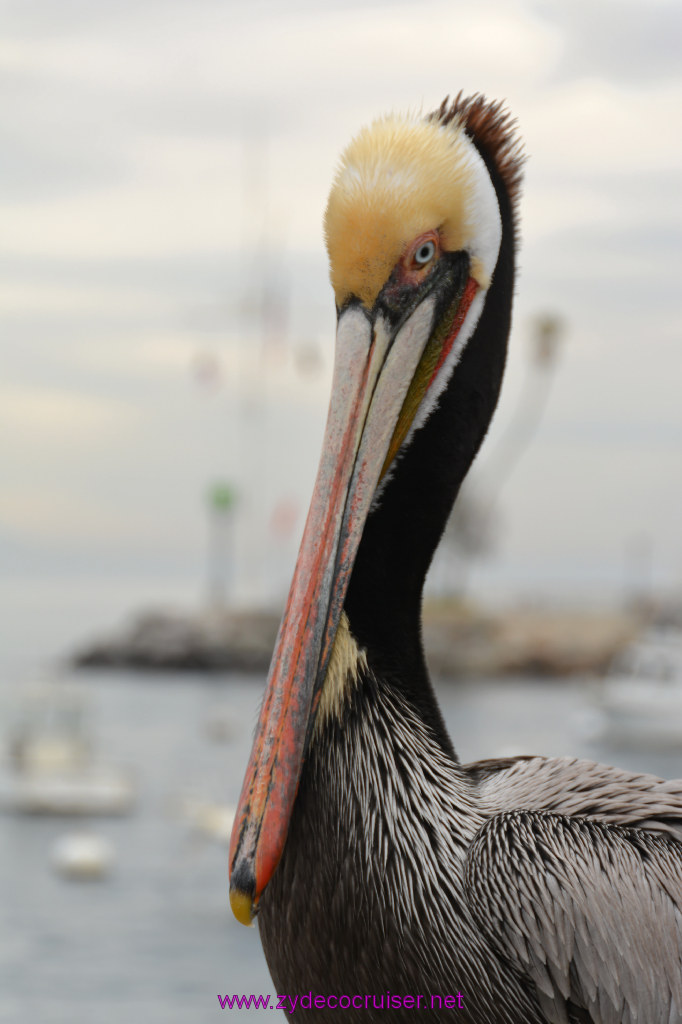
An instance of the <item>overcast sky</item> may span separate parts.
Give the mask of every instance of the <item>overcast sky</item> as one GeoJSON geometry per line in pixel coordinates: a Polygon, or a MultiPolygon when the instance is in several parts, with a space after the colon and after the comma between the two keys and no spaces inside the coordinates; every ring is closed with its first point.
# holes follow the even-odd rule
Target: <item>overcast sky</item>
{"type": "Polygon", "coordinates": [[[335,323],[320,226],[327,192],[339,152],[362,123],[389,110],[430,109],[461,88],[505,99],[518,121],[529,157],[522,208],[522,246],[509,371],[487,454],[500,443],[522,393],[533,316],[550,310],[566,322],[560,361],[540,433],[501,491],[498,551],[474,577],[481,591],[600,595],[623,585],[631,552],[650,546],[656,582],[679,589],[682,581],[682,402],[681,198],[682,8],[677,0],[539,2],[498,0],[403,3],[237,2],[210,0],[61,0],[0,1],[0,263],[0,556],[5,597],[30,603],[39,583],[68,600],[69,587],[99,587],[128,606],[151,595],[197,597],[203,584],[206,538],[204,495],[211,480],[228,479],[240,488],[238,592],[247,600],[270,596],[285,585],[309,497],[328,396],[335,323]],[[270,296],[270,318],[259,315],[264,288],[270,296]],[[284,542],[273,545],[273,510],[284,542]]]}

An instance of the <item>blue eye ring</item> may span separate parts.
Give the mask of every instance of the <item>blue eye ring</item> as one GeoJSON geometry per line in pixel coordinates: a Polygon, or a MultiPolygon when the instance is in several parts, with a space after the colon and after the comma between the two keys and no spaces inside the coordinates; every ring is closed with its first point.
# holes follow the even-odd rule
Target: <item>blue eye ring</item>
{"type": "Polygon", "coordinates": [[[426,239],[415,252],[413,258],[415,264],[419,266],[424,266],[433,260],[436,254],[436,246],[434,241],[430,239],[426,239]]]}

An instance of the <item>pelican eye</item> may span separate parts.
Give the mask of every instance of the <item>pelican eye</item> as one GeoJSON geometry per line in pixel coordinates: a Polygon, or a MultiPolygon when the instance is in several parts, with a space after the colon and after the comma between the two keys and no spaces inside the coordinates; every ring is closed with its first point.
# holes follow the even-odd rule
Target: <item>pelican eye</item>
{"type": "Polygon", "coordinates": [[[413,257],[414,263],[420,266],[423,266],[429,263],[434,257],[436,253],[436,246],[433,240],[424,241],[415,252],[413,257]]]}

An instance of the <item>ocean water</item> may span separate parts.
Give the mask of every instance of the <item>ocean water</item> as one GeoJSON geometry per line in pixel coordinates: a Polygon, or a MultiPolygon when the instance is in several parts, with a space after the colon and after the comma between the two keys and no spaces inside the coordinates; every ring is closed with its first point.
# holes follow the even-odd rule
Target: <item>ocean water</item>
{"type": "MultiPolygon", "coordinates": [[[[234,675],[208,679],[202,676],[68,671],[61,676],[84,696],[99,758],[132,769],[140,797],[131,816],[87,821],[0,815],[0,1022],[47,1024],[174,1024],[218,1021],[234,1015],[262,1016],[267,1010],[222,1010],[217,995],[274,993],[255,928],[245,929],[234,920],[229,910],[227,845],[197,833],[179,813],[184,797],[234,804],[238,798],[263,680],[234,675]],[[106,881],[68,882],[54,872],[50,858],[55,842],[66,833],[85,830],[107,838],[115,850],[115,868],[106,881]],[[210,725],[218,720],[230,735],[217,742],[210,725]]],[[[589,680],[490,679],[466,685],[438,684],[439,697],[455,744],[463,759],[526,752],[581,755],[670,776],[682,775],[679,754],[650,751],[607,750],[595,740],[594,683],[589,680]]],[[[11,688],[5,688],[6,705],[11,702],[11,688]]]]}

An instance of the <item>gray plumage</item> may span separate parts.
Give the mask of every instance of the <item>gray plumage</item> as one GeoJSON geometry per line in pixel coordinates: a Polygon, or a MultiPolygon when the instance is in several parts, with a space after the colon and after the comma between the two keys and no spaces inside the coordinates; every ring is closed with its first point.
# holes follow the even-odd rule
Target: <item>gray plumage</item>
{"type": "MultiPolygon", "coordinates": [[[[283,858],[262,898],[259,925],[265,953],[279,993],[405,993],[442,996],[462,991],[463,1009],[429,1011],[438,1020],[480,1024],[682,1024],[682,781],[669,782],[580,760],[527,757],[460,765],[408,700],[387,681],[365,672],[339,722],[331,715],[312,746],[305,764],[283,858]]],[[[370,1009],[344,1009],[344,1021],[411,1020],[417,1011],[370,1009]]],[[[299,1010],[296,1015],[312,1022],[338,1021],[338,1009],[299,1010]]]]}

